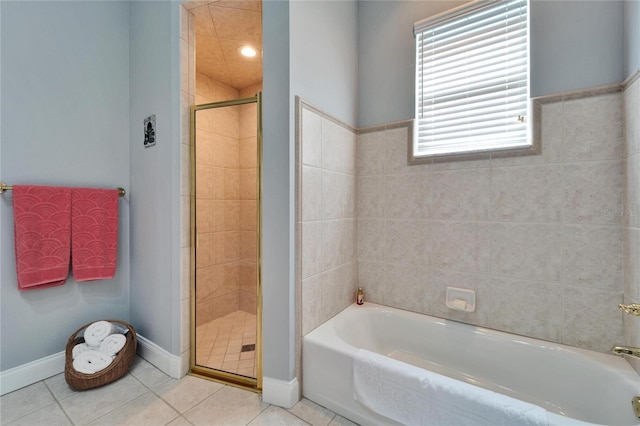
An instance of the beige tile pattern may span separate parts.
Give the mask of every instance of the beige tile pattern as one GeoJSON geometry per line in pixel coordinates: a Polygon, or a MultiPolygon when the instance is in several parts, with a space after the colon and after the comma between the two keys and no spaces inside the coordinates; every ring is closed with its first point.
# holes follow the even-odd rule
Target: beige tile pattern
{"type": "Polygon", "coordinates": [[[357,203],[356,196],[356,146],[357,136],[355,130],[308,104],[302,103],[299,110],[298,147],[299,157],[296,161],[298,190],[301,195],[298,203],[297,224],[299,245],[297,254],[298,274],[297,285],[301,295],[302,316],[299,320],[301,330],[304,335],[349,305],[354,299],[357,288],[358,269],[355,262],[358,250],[356,216],[357,203]]]}
{"type": "Polygon", "coordinates": [[[566,285],[597,288],[620,292],[623,288],[624,271],[623,266],[624,261],[623,242],[623,228],[614,226],[570,225],[564,225],[564,243],[563,254],[566,285]]]}
{"type": "Polygon", "coordinates": [[[491,285],[491,299],[490,326],[497,329],[551,341],[559,341],[561,337],[562,319],[563,319],[561,306],[562,300],[561,289],[558,285],[527,281],[509,278],[493,278],[491,285]]]}
{"type": "Polygon", "coordinates": [[[609,94],[565,101],[563,113],[564,122],[563,133],[563,142],[562,159],[568,161],[576,161],[618,159],[622,157],[623,146],[622,105],[622,96],[618,93],[609,94]]]}
{"type": "MultiPolygon", "coordinates": [[[[454,162],[436,162],[414,166],[407,165],[408,129],[397,125],[359,131],[355,151],[355,217],[358,285],[365,287],[366,300],[461,321],[604,352],[620,341],[640,346],[640,328],[615,309],[619,302],[637,303],[640,298],[640,118],[640,80],[636,79],[623,93],[593,93],[583,96],[557,97],[551,102],[541,99],[542,154],[523,157],[503,157],[454,162]],[[478,303],[476,313],[454,312],[443,306],[446,286],[475,289],[478,303]]],[[[327,177],[318,184],[317,174],[330,166],[344,173],[338,159],[322,157],[337,150],[322,140],[336,128],[324,124],[324,114],[315,108],[302,108],[300,156],[298,170],[302,179],[301,203],[308,208],[298,218],[305,224],[321,224],[321,236],[305,240],[298,255],[304,272],[302,287],[302,325],[303,335],[327,319],[327,315],[343,308],[335,280],[351,281],[354,269],[343,265],[345,242],[338,212],[342,195],[327,177]],[[306,185],[302,165],[316,168],[316,183],[306,185]],[[309,265],[320,263],[321,279],[309,273],[309,265]],[[332,207],[321,204],[328,194],[336,194],[332,207]]]]}
{"type": "Polygon", "coordinates": [[[638,138],[638,100],[640,83],[636,81],[624,94],[617,92],[541,102],[541,155],[407,165],[408,128],[394,126],[361,130],[357,141],[356,158],[357,237],[359,284],[365,288],[365,300],[601,351],[621,338],[622,322],[615,308],[624,291],[630,301],[639,299],[638,237],[640,178],[638,138]],[[443,305],[446,286],[469,288],[477,291],[477,312],[471,313],[454,312],[443,305]],[[591,299],[599,308],[589,309],[586,305],[591,299]],[[594,325],[577,330],[579,323],[594,325]],[[610,336],[600,329],[610,327],[610,336]]]}
{"type": "MultiPolygon", "coordinates": [[[[626,87],[623,101],[624,133],[624,209],[620,212],[622,216],[624,249],[624,270],[623,299],[625,304],[640,303],[640,81],[636,72],[635,81],[626,87]]],[[[640,347],[640,322],[637,317],[625,315],[623,319],[623,343],[640,347]]],[[[636,371],[640,374],[640,361],[627,358],[636,371]]]]}
{"type": "Polygon", "coordinates": [[[204,2],[190,2],[194,7],[190,7],[190,11],[195,17],[194,33],[198,47],[195,59],[197,63],[198,70],[229,86],[239,89],[243,89],[261,82],[262,78],[262,66],[261,1],[215,1],[211,0],[204,2]],[[240,55],[239,50],[246,45],[250,45],[259,52],[255,57],[250,58],[240,55]]]}
{"type": "Polygon", "coordinates": [[[219,424],[227,426],[266,425],[276,424],[297,425],[354,425],[352,423],[329,410],[306,399],[301,400],[289,410],[263,403],[259,394],[192,376],[186,376],[179,380],[172,379],[141,358],[137,357],[131,370],[122,378],[114,382],[92,390],[79,392],[70,389],[64,380],[63,373],[0,397],[0,425],[44,426],[89,425],[129,426],[134,425],[170,425],[174,426],[219,424]]]}
{"type": "Polygon", "coordinates": [[[256,345],[256,315],[239,310],[197,327],[196,332],[196,364],[211,368],[238,374],[249,377],[256,377],[256,367],[255,350],[242,352],[242,345],[256,345]]]}
{"type": "MultiPolygon", "coordinates": [[[[257,267],[256,251],[257,247],[257,143],[256,108],[254,104],[198,111],[196,115],[196,220],[198,240],[196,254],[196,327],[240,309],[245,309],[255,314],[255,279],[257,267]],[[244,281],[249,279],[253,287],[244,281]]],[[[198,99],[205,103],[234,99],[243,96],[240,91],[198,71],[196,78],[198,99]]],[[[250,90],[261,89],[256,85],[250,90]]]]}
{"type": "Polygon", "coordinates": [[[180,173],[181,215],[180,219],[181,227],[181,272],[180,276],[181,296],[181,307],[180,324],[182,332],[180,337],[181,341],[181,364],[185,366],[182,372],[184,375],[190,357],[189,346],[189,333],[184,334],[184,330],[188,330],[190,325],[189,307],[190,295],[190,244],[190,220],[191,162],[190,107],[195,104],[196,95],[195,90],[196,79],[195,60],[195,15],[184,7],[180,7],[180,49],[181,53],[180,76],[180,99],[181,119],[180,123],[181,145],[180,173]]]}
{"type": "Polygon", "coordinates": [[[616,160],[602,161],[575,163],[564,166],[564,182],[565,202],[564,206],[565,222],[574,223],[605,224],[620,225],[622,218],[616,213],[623,210],[623,174],[622,161],[616,160]]]}
{"type": "Polygon", "coordinates": [[[499,221],[539,222],[560,222],[562,218],[562,174],[559,168],[547,165],[535,166],[504,167],[492,169],[491,180],[492,187],[491,194],[491,203],[492,219],[499,221]]]}
{"type": "Polygon", "coordinates": [[[489,189],[491,180],[491,170],[486,168],[457,171],[445,171],[432,173],[427,177],[431,181],[432,193],[428,203],[431,207],[431,217],[439,219],[480,221],[487,220],[489,213],[489,189]]]}

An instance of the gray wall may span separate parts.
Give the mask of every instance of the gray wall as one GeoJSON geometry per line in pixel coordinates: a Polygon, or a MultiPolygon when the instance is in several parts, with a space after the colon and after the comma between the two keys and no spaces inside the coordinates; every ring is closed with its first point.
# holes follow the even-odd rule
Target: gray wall
{"type": "Polygon", "coordinates": [[[358,114],[357,127],[364,127],[413,118],[414,112],[415,44],[413,34],[413,24],[420,19],[440,13],[467,2],[466,0],[452,1],[362,1],[358,3],[358,114]]]}
{"type": "MultiPolygon", "coordinates": [[[[33,184],[99,187],[123,187],[130,191],[129,172],[129,7],[127,2],[18,2],[2,1],[1,6],[2,57],[1,61],[2,95],[2,180],[9,184],[33,184]]],[[[20,293],[17,289],[14,254],[12,201],[10,191],[0,198],[2,214],[1,303],[1,370],[5,370],[64,350],[68,336],[85,323],[102,318],[129,319],[129,198],[120,199],[120,231],[117,275],[114,279],[76,284],[71,275],[64,286],[20,293]]]]}
{"type": "Polygon", "coordinates": [[[311,104],[320,106],[326,111],[351,125],[355,125],[357,112],[358,70],[358,5],[356,1],[292,1],[290,5],[291,57],[291,94],[300,96],[311,104]]]}
{"type": "Polygon", "coordinates": [[[179,16],[179,5],[176,1],[130,2],[130,74],[131,78],[130,109],[131,124],[130,128],[131,196],[131,285],[130,293],[131,321],[141,335],[175,355],[180,355],[180,250],[181,244],[180,221],[180,119],[179,16]],[[156,114],[157,132],[157,145],[148,149],[143,146],[143,119],[152,114],[156,114]]]}
{"type": "MultiPolygon", "coordinates": [[[[624,3],[620,1],[552,1],[532,0],[531,13],[531,94],[535,96],[592,87],[623,81],[623,19],[624,3]]],[[[412,118],[414,114],[414,73],[415,59],[413,29],[414,22],[464,2],[363,1],[359,3],[359,96],[358,127],[364,127],[412,118]]],[[[637,8],[637,3],[626,8],[637,8]]]]}
{"type": "Polygon", "coordinates": [[[626,0],[624,3],[624,30],[625,52],[625,77],[628,77],[638,70],[640,69],[640,2],[636,0],[626,0]]]}
{"type": "Polygon", "coordinates": [[[355,2],[324,2],[320,1],[298,2],[267,1],[263,3],[264,99],[263,126],[263,254],[262,263],[264,346],[264,376],[288,381],[295,376],[295,287],[294,283],[295,225],[295,174],[295,109],[295,95],[323,105],[327,110],[351,123],[355,122],[357,106],[357,7],[355,2]]]}
{"type": "MultiPolygon", "coordinates": [[[[354,126],[357,117],[358,63],[358,7],[356,1],[348,1],[293,1],[289,3],[289,45],[290,49],[289,64],[289,132],[287,169],[289,176],[289,188],[288,223],[290,240],[289,265],[290,272],[289,291],[290,296],[289,319],[290,342],[295,343],[296,306],[294,274],[296,242],[295,235],[295,97],[299,96],[306,101],[322,107],[328,114],[335,116],[354,126]]],[[[296,373],[292,349],[300,351],[300,340],[290,348],[289,373],[292,378],[296,373]]],[[[267,349],[267,337],[265,333],[265,353],[267,349]]],[[[265,67],[265,82],[268,77],[265,67]]],[[[265,59],[268,52],[265,47],[265,59]]],[[[269,225],[265,224],[265,232],[269,225]]]]}
{"type": "Polygon", "coordinates": [[[294,375],[294,329],[293,256],[292,187],[293,183],[291,161],[289,126],[290,121],[289,100],[289,3],[282,1],[265,1],[263,5],[263,78],[264,109],[263,114],[263,187],[262,218],[263,222],[262,259],[263,328],[263,376],[290,381],[294,375]]]}
{"type": "Polygon", "coordinates": [[[533,0],[531,10],[531,92],[533,97],[549,94],[593,87],[621,82],[624,78],[623,17],[624,5],[623,1],[555,1],[533,0]]]}

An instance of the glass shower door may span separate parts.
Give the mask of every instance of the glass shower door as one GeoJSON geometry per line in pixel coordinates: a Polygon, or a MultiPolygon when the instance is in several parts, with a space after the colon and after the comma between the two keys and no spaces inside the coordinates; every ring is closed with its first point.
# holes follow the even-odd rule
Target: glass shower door
{"type": "Polygon", "coordinates": [[[192,321],[191,372],[255,389],[261,388],[260,260],[260,136],[260,95],[255,97],[196,106],[192,108],[192,293],[192,321]]]}

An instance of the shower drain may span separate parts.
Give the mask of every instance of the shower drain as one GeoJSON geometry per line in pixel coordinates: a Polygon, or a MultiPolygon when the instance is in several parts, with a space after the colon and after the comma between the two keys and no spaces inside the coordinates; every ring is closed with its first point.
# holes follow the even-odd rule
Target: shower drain
{"type": "Polygon", "coordinates": [[[241,352],[244,352],[255,351],[255,344],[249,344],[247,345],[243,345],[241,348],[241,352]]]}

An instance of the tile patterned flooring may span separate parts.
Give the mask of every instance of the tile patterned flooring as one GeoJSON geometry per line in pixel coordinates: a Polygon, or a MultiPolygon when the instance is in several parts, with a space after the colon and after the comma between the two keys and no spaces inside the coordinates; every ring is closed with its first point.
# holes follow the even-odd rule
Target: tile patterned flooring
{"type": "Polygon", "coordinates": [[[256,315],[239,310],[197,327],[196,332],[196,364],[225,371],[256,378],[255,350],[242,352],[241,350],[244,345],[255,345],[256,337],[256,315]]]}
{"type": "Polygon", "coordinates": [[[190,425],[248,425],[252,426],[271,425],[354,426],[352,422],[304,398],[289,410],[263,403],[261,395],[211,381],[190,376],[177,380],[171,378],[143,359],[137,357],[130,371],[119,380],[99,388],[81,392],[76,392],[69,388],[64,379],[64,374],[60,374],[0,397],[0,424],[13,426],[102,425],[150,426],[163,425],[179,426],[190,425]]]}

